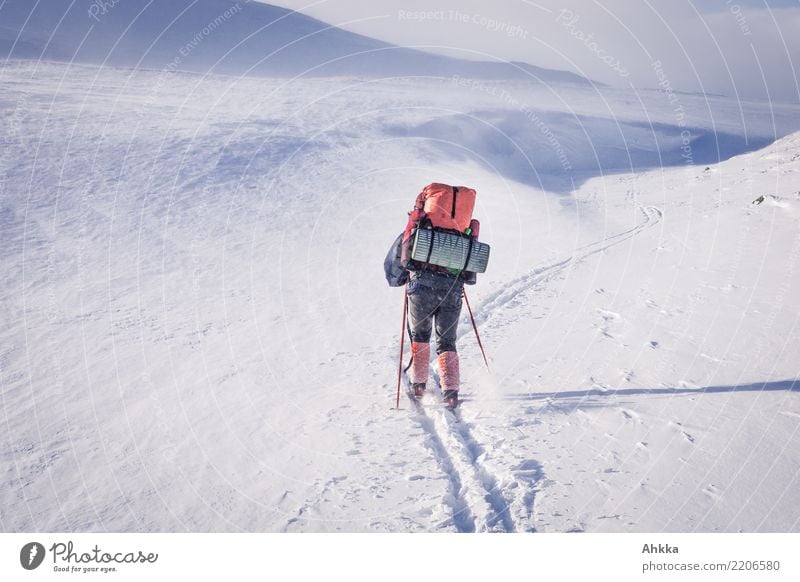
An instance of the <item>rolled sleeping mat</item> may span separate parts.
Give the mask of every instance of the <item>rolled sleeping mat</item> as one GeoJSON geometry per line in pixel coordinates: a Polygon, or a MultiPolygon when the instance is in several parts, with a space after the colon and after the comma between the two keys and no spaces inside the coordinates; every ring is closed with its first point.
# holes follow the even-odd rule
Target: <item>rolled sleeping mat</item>
{"type": "Polygon", "coordinates": [[[415,235],[411,258],[416,261],[441,266],[446,268],[477,273],[484,273],[487,267],[490,253],[489,245],[478,241],[469,236],[432,229],[420,228],[415,235]]]}

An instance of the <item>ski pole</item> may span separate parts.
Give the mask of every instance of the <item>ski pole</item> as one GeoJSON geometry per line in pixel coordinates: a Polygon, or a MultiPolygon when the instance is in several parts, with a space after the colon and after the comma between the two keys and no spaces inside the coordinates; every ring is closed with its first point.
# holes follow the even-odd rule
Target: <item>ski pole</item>
{"type": "MultiPolygon", "coordinates": [[[[411,330],[410,322],[407,317],[407,321],[406,325],[410,344],[413,343],[413,338],[411,330]]],[[[412,348],[412,353],[408,364],[403,368],[403,372],[408,372],[414,361],[413,350],[412,348]]],[[[406,313],[408,313],[408,307],[407,305],[406,313]]]]}
{"type": "Polygon", "coordinates": [[[396,409],[399,409],[400,391],[401,379],[403,368],[403,360],[404,342],[406,330],[406,318],[408,303],[408,290],[406,285],[404,293],[403,311],[401,333],[400,350],[398,370],[396,405],[396,409]]]}
{"type": "Polygon", "coordinates": [[[470,305],[465,288],[463,291],[463,295],[471,320],[472,324],[477,340],[480,349],[486,366],[489,371],[489,367],[487,359],[478,331],[470,305]]]}

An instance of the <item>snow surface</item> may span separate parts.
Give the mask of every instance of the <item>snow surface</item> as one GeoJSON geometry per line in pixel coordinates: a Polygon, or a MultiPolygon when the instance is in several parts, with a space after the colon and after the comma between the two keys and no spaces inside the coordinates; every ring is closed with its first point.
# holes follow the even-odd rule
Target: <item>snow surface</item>
{"type": "Polygon", "coordinates": [[[0,390],[0,528],[4,531],[800,531],[800,395],[798,388],[800,273],[799,108],[679,94],[682,118],[664,93],[508,81],[471,83],[458,79],[248,79],[11,61],[0,68],[0,109],[4,140],[0,165],[0,390]],[[466,317],[460,330],[464,403],[459,424],[429,398],[422,416],[404,399],[394,407],[402,291],[385,286],[381,262],[418,190],[432,180],[475,186],[483,239],[493,246],[489,270],[468,290],[492,370],[486,372],[466,317]]]}

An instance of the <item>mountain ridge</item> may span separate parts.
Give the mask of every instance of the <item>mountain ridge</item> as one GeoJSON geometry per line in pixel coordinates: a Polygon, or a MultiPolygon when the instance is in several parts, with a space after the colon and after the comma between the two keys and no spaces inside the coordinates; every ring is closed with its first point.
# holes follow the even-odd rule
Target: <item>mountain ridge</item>
{"type": "Polygon", "coordinates": [[[40,0],[34,4],[20,0],[7,0],[0,8],[0,56],[3,60],[36,59],[122,66],[151,69],[167,67],[179,70],[260,76],[401,76],[406,75],[459,76],[489,79],[514,79],[527,78],[546,83],[591,84],[590,80],[570,72],[543,68],[527,63],[464,60],[394,45],[341,29],[295,11],[259,2],[234,2],[227,0],[180,0],[156,5],[150,0],[132,0],[124,2],[98,2],[94,0],[78,0],[66,6],[54,0],[40,0]]]}

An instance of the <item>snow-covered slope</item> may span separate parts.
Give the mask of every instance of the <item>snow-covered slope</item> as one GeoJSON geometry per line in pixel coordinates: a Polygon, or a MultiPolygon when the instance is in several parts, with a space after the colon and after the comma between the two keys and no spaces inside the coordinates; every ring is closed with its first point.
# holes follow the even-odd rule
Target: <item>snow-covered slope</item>
{"type": "Polygon", "coordinates": [[[146,0],[107,1],[81,0],[66,2],[59,0],[6,0],[0,4],[0,59],[37,59],[186,71],[279,76],[358,75],[362,76],[453,75],[487,78],[522,78],[550,82],[588,84],[585,78],[568,72],[545,69],[524,63],[480,62],[450,58],[392,45],[342,30],[299,13],[263,3],[228,0],[171,0],[165,3],[146,0]]]}
{"type": "Polygon", "coordinates": [[[798,109],[682,95],[689,149],[665,95],[514,83],[466,86],[448,80],[246,79],[18,62],[0,68],[4,147],[0,155],[0,495],[1,530],[158,531],[796,531],[800,528],[800,399],[796,353],[800,289],[798,228],[800,149],[798,109]],[[485,372],[467,319],[460,331],[465,400],[459,425],[431,402],[422,416],[407,404],[393,411],[402,293],[384,285],[381,262],[419,188],[433,180],[476,186],[483,239],[492,244],[492,264],[469,294],[492,368],[485,372]],[[708,143],[721,144],[716,164],[687,165],[708,143]],[[564,164],[544,127],[550,128],[570,166],[564,164]]]}

